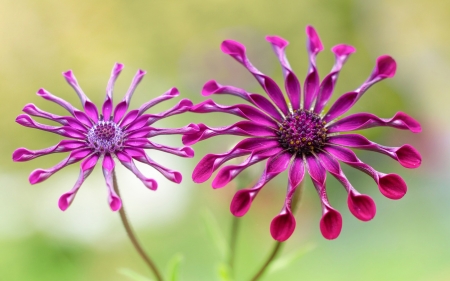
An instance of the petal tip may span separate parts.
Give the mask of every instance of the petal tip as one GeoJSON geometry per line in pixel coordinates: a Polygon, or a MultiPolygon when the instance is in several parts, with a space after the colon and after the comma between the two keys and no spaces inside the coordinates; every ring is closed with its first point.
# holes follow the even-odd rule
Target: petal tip
{"type": "Polygon", "coordinates": [[[272,221],[270,226],[270,230],[272,237],[276,240],[281,242],[285,241],[291,236],[294,231],[296,226],[296,222],[294,217],[290,212],[286,212],[286,213],[276,216],[272,221]]]}

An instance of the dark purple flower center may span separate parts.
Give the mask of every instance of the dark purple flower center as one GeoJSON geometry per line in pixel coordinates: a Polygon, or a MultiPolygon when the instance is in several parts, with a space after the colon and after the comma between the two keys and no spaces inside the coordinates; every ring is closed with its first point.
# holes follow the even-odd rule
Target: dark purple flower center
{"type": "Polygon", "coordinates": [[[277,134],[279,137],[279,141],[282,147],[288,150],[292,153],[307,154],[318,150],[323,147],[327,140],[327,129],[324,127],[326,122],[322,120],[318,114],[309,111],[303,110],[294,110],[294,112],[287,115],[284,120],[279,126],[277,134]]]}
{"type": "Polygon", "coordinates": [[[122,148],[124,138],[124,134],[121,128],[117,124],[112,121],[100,121],[90,129],[87,136],[87,141],[90,147],[94,149],[96,152],[103,153],[107,152],[112,153],[122,148]]]}

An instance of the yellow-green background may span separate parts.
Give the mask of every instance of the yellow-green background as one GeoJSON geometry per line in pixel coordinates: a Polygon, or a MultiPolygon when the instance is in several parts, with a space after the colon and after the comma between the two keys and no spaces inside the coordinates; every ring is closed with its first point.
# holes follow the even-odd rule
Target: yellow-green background
{"type": "MultiPolygon", "coordinates": [[[[137,69],[142,68],[148,72],[133,96],[132,109],[176,85],[184,97],[201,102],[200,89],[207,80],[214,79],[223,84],[230,84],[261,92],[259,86],[243,68],[219,50],[223,39],[235,39],[245,44],[251,61],[263,71],[283,83],[278,62],[264,36],[276,34],[289,40],[288,59],[302,82],[307,69],[304,28],[309,23],[316,28],[325,47],[317,61],[322,78],[332,68],[333,56],[329,50],[334,44],[347,43],[358,48],[342,70],[334,97],[358,87],[370,73],[378,55],[391,54],[398,63],[397,76],[372,87],[351,112],[368,111],[388,119],[398,111],[406,112],[422,122],[423,132],[417,135],[388,128],[368,130],[362,134],[380,143],[393,146],[409,143],[418,148],[423,155],[423,164],[418,170],[407,170],[388,157],[357,151],[359,156],[380,171],[397,173],[403,176],[409,187],[408,194],[398,202],[383,198],[372,179],[363,174],[346,168],[347,176],[358,190],[372,196],[377,204],[377,214],[373,221],[364,224],[351,215],[346,205],[346,194],[338,183],[329,176],[328,185],[330,201],[343,215],[343,229],[338,239],[329,242],[321,236],[319,229],[320,210],[319,201],[308,178],[303,199],[297,214],[297,229],[285,245],[283,256],[313,245],[314,249],[285,269],[266,276],[263,280],[437,280],[450,280],[450,220],[449,155],[450,23],[450,2],[440,0],[316,1],[226,1],[222,0],[154,1],[112,1],[0,0],[0,280],[17,281],[131,280],[118,272],[122,267],[150,277],[149,272],[128,241],[117,214],[110,211],[106,201],[106,190],[99,166],[87,180],[69,210],[62,212],[56,207],[59,196],[70,189],[78,177],[78,164],[65,168],[46,181],[35,186],[30,185],[27,179],[32,169],[52,167],[65,156],[59,155],[43,157],[27,163],[12,163],[11,154],[16,147],[35,149],[51,146],[59,140],[59,136],[19,126],[13,121],[26,103],[33,103],[45,110],[59,114],[65,113],[61,108],[34,95],[41,87],[79,106],[75,93],[64,81],[61,72],[72,69],[84,90],[93,102],[101,104],[113,62],[125,63],[125,68],[116,85],[115,100],[121,99],[137,69]]],[[[209,181],[202,185],[194,185],[190,175],[195,164],[208,152],[223,152],[237,141],[238,137],[217,137],[195,145],[196,155],[192,160],[150,152],[158,161],[182,172],[185,180],[179,185],[171,184],[151,170],[140,166],[146,174],[158,179],[159,191],[148,191],[126,168],[117,168],[124,205],[142,243],[162,269],[177,252],[185,256],[181,268],[182,280],[217,281],[217,267],[223,258],[209,237],[202,221],[206,209],[212,212],[227,238],[232,217],[228,210],[235,188],[234,183],[220,190],[212,190],[209,181]]],[[[237,255],[237,280],[247,280],[265,258],[273,243],[269,230],[270,220],[281,210],[287,176],[283,174],[264,188],[247,215],[242,218],[237,255]]],[[[160,126],[175,127],[191,122],[202,122],[212,125],[226,125],[239,119],[221,114],[198,115],[186,114],[162,121],[160,126]]],[[[180,136],[168,136],[158,140],[169,145],[181,145],[180,136]]],[[[263,166],[257,166],[246,175],[252,179],[257,178],[263,166]]],[[[164,110],[177,101],[170,101],[158,106],[153,112],[164,110]]],[[[228,103],[239,100],[217,97],[217,101],[228,103]]]]}

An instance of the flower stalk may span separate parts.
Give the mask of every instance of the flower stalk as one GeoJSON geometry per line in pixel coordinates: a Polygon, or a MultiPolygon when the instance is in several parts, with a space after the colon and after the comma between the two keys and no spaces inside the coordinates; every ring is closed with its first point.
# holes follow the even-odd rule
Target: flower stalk
{"type": "MultiPolygon", "coordinates": [[[[250,281],[257,281],[265,272],[268,268],[271,263],[276,257],[282,248],[283,244],[283,241],[276,241],[270,254],[266,261],[264,263],[258,271],[253,277],[250,281]]],[[[300,201],[302,196],[303,190],[304,182],[303,180],[298,188],[298,190],[293,196],[293,198],[291,208],[291,209],[294,214],[300,201]]]]}
{"type": "MultiPolygon", "coordinates": [[[[153,273],[157,281],[164,281],[160,272],[157,268],[155,264],[140,244],[129,222],[125,213],[123,204],[122,207],[119,211],[120,217],[126,231],[126,232],[134,247],[144,261],[153,273]]],[[[120,198],[120,194],[118,186],[115,172],[113,170],[113,182],[114,190],[120,198]]]]}

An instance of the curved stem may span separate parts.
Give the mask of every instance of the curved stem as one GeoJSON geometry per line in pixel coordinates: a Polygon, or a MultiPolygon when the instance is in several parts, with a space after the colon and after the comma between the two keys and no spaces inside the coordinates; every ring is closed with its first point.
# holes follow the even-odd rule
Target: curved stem
{"type": "MultiPolygon", "coordinates": [[[[162,276],[154,263],[150,258],[145,252],[139,242],[126,216],[125,211],[123,205],[119,211],[120,217],[125,229],[127,234],[133,245],[141,257],[145,262],[154,274],[157,280],[158,281],[163,281],[163,280],[162,276]]],[[[113,171],[113,186],[115,191],[120,198],[120,194],[117,182],[115,171],[113,171]]]]}
{"type": "MultiPolygon", "coordinates": [[[[269,256],[262,266],[254,276],[251,280],[251,281],[255,281],[259,279],[264,273],[267,269],[271,262],[274,260],[278,253],[281,249],[283,244],[283,242],[281,242],[277,241],[274,246],[269,256]]],[[[292,213],[295,213],[295,211],[299,201],[301,200],[301,197],[303,189],[303,180],[298,187],[298,191],[294,194],[291,207],[292,213]]]]}

